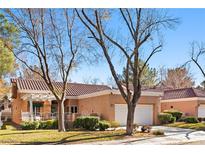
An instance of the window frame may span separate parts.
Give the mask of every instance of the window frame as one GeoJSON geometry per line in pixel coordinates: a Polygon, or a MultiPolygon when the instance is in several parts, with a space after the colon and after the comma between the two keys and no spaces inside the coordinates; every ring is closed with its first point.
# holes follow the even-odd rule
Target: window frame
{"type": "Polygon", "coordinates": [[[71,105],[69,109],[70,111],[69,112],[73,114],[73,113],[76,114],[78,113],[78,106],[76,105],[71,105]]]}

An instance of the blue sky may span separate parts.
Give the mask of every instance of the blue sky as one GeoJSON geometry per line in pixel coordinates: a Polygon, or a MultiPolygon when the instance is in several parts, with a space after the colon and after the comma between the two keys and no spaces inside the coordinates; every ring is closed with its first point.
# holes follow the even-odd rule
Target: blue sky
{"type": "MultiPolygon", "coordinates": [[[[156,55],[150,60],[149,65],[158,69],[160,66],[164,66],[168,68],[172,68],[181,65],[189,59],[190,53],[190,43],[193,41],[205,41],[205,9],[168,9],[169,14],[180,18],[181,23],[177,26],[175,30],[169,30],[164,32],[164,46],[162,52],[156,55]]],[[[73,72],[71,76],[72,81],[77,82],[82,82],[85,80],[92,78],[99,78],[101,82],[107,83],[107,77],[111,77],[111,73],[105,60],[99,64],[93,65],[81,65],[79,69],[73,72]]],[[[196,84],[199,84],[203,79],[203,78],[197,67],[192,63],[190,70],[193,76],[196,81],[196,84]]],[[[122,68],[120,64],[116,64],[116,69],[121,73],[122,68]]]]}

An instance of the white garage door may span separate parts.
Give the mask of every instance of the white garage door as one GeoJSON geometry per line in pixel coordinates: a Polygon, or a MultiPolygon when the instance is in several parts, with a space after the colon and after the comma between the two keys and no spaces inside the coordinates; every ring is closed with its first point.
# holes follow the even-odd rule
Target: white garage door
{"type": "Polygon", "coordinates": [[[198,108],[198,117],[205,117],[205,105],[200,105],[198,108]]]}
{"type": "MultiPolygon", "coordinates": [[[[152,125],[153,123],[153,105],[137,105],[135,111],[134,119],[134,123],[138,124],[139,125],[152,125]]],[[[115,120],[119,122],[122,125],[126,125],[127,117],[127,105],[125,104],[115,104],[115,120]]]]}

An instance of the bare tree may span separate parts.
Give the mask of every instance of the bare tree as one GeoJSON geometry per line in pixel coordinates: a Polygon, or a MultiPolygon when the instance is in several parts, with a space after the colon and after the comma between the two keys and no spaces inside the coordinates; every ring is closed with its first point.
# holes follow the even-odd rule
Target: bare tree
{"type": "Polygon", "coordinates": [[[141,83],[140,81],[142,73],[145,67],[153,55],[161,51],[162,46],[161,42],[157,43],[154,39],[157,34],[161,31],[161,28],[173,28],[173,25],[177,23],[178,19],[168,16],[165,12],[152,9],[124,9],[114,10],[112,15],[112,11],[105,9],[88,9],[90,10],[80,9],[81,10],[76,9],[77,14],[79,18],[91,35],[90,38],[93,38],[99,47],[101,48],[109,66],[112,75],[123,98],[126,102],[128,108],[126,134],[132,135],[133,131],[134,111],[137,103],[141,95],[141,83]],[[125,87],[121,84],[121,80],[119,78],[117,74],[117,70],[111,55],[111,50],[113,47],[115,52],[119,55],[123,55],[125,63],[126,70],[131,70],[133,76],[133,80],[131,83],[133,87],[133,92],[130,88],[129,75],[130,77],[129,71],[126,71],[125,83],[125,87]],[[144,59],[144,65],[142,66],[139,65],[139,60],[143,54],[145,48],[150,51],[146,59],[144,59]],[[111,19],[120,17],[123,20],[117,20],[114,27],[111,19]],[[116,30],[119,25],[122,26],[116,33],[116,30]]]}
{"type": "Polygon", "coordinates": [[[185,88],[194,86],[194,82],[192,74],[191,74],[189,69],[185,67],[176,67],[178,68],[168,69],[167,69],[165,78],[162,82],[163,86],[166,88],[174,88],[172,89],[181,88],[185,88]]]}
{"type": "Polygon", "coordinates": [[[21,69],[21,74],[20,75],[22,76],[19,76],[25,79],[33,79],[42,80],[41,76],[38,75],[40,74],[34,73],[37,72],[41,73],[41,69],[36,66],[37,65],[31,66],[30,67],[34,70],[36,71],[34,72],[32,71],[28,68],[26,66],[25,68],[23,64],[21,67],[22,71],[21,69]]]}
{"type": "Polygon", "coordinates": [[[68,78],[71,71],[76,65],[79,61],[79,60],[83,55],[83,53],[78,51],[83,48],[83,36],[84,38],[83,30],[78,26],[78,22],[75,11],[72,9],[20,9],[8,9],[4,11],[6,11],[7,15],[10,19],[17,27],[20,32],[20,43],[19,47],[12,51],[17,59],[22,63],[31,71],[39,75],[43,79],[54,96],[58,103],[58,131],[65,131],[64,116],[64,104],[66,93],[68,78]],[[57,87],[57,86],[51,77],[54,72],[55,74],[62,83],[61,87],[57,87]],[[37,65],[39,71],[35,70],[33,65],[37,65]]]}
{"type": "Polygon", "coordinates": [[[205,48],[203,43],[199,44],[201,43],[196,42],[192,42],[191,45],[191,60],[189,60],[189,61],[185,63],[185,65],[191,62],[194,62],[201,72],[204,77],[205,77],[205,72],[202,65],[200,64],[199,59],[199,58],[204,56],[205,54],[205,48]]]}
{"type": "Polygon", "coordinates": [[[94,78],[96,77],[92,78],[90,75],[88,78],[84,78],[83,81],[83,83],[87,84],[91,84],[96,85],[102,83],[99,78],[94,78]]]}

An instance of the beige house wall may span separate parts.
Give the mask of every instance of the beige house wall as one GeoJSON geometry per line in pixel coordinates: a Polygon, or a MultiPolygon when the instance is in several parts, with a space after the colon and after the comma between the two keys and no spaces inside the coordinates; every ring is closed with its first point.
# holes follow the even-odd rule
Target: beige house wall
{"type": "MultiPolygon", "coordinates": [[[[200,103],[196,100],[191,100],[193,101],[181,101],[171,102],[173,101],[167,102],[169,101],[161,103],[161,111],[173,109],[175,109],[184,113],[184,115],[189,116],[197,116],[198,112],[198,103],[200,103]]],[[[204,100],[203,103],[205,103],[204,100]]]]}

